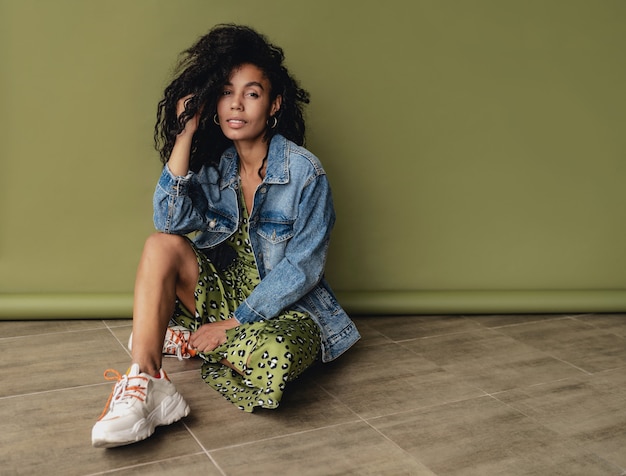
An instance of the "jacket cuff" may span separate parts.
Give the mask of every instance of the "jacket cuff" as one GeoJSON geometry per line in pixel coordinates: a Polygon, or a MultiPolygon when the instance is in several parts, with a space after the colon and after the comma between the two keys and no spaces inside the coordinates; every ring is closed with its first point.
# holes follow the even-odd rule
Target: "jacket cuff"
{"type": "Polygon", "coordinates": [[[193,172],[189,172],[186,176],[177,176],[172,173],[167,164],[166,164],[163,170],[158,184],[161,189],[165,191],[166,194],[174,196],[186,195],[193,172]]]}
{"type": "Polygon", "coordinates": [[[253,310],[249,305],[245,299],[240,305],[234,312],[234,316],[240,324],[245,324],[253,322],[256,322],[267,319],[262,315],[253,310]]]}

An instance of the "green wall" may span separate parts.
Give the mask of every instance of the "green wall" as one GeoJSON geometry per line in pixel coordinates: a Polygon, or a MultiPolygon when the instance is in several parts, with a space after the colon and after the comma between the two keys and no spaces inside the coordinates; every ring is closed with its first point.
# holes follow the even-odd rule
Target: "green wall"
{"type": "Polygon", "coordinates": [[[338,218],[328,265],[328,278],[348,310],[357,313],[589,312],[626,311],[626,225],[624,220],[626,153],[626,3],[620,0],[450,1],[302,1],[120,0],[93,1],[0,0],[0,142],[0,318],[87,317],[129,317],[134,276],[144,238],[151,232],[151,195],[161,167],[151,141],[156,106],[179,52],[218,22],[232,21],[253,25],[285,49],[290,67],[313,96],[308,113],[308,147],[323,160],[333,186],[338,218]]]}

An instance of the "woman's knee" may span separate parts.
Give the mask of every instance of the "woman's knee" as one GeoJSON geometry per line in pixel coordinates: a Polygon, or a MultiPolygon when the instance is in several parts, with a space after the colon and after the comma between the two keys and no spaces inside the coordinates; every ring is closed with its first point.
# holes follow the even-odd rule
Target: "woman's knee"
{"type": "Polygon", "coordinates": [[[185,252],[191,249],[188,239],[183,236],[157,232],[150,235],[146,240],[144,247],[144,253],[165,253],[169,255],[185,252]]]}
{"type": "Polygon", "coordinates": [[[157,264],[179,274],[183,271],[187,273],[195,267],[197,267],[197,262],[195,253],[189,240],[184,236],[161,233],[154,233],[148,237],[144,245],[142,256],[142,262],[147,264],[150,263],[157,264]]]}

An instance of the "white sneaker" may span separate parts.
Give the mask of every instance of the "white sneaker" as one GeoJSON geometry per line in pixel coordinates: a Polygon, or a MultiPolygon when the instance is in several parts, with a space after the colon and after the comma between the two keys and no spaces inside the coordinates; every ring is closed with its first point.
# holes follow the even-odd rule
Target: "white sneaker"
{"type": "MultiPolygon", "coordinates": [[[[162,349],[162,353],[167,356],[176,356],[179,360],[188,359],[197,355],[197,351],[189,347],[188,342],[191,332],[190,330],[182,326],[172,326],[167,328],[162,349]]],[[[132,332],[128,342],[128,349],[132,351],[132,332]]]]}
{"type": "Polygon", "coordinates": [[[120,375],[117,371],[110,369],[105,372],[105,378],[109,380],[117,380],[104,411],[92,429],[92,443],[94,447],[102,447],[109,448],[129,444],[146,439],[154,433],[156,426],[168,425],[175,422],[188,415],[190,410],[188,405],[176,389],[163,370],[160,370],[160,378],[153,377],[145,373],[140,373],[138,364],[133,364],[125,375],[120,375]]]}

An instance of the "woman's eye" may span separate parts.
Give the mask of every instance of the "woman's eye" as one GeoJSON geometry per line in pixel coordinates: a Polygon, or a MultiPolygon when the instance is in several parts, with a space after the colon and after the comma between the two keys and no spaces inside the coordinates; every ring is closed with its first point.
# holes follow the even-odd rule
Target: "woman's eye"
{"type": "Polygon", "coordinates": [[[255,92],[249,92],[248,95],[254,98],[258,98],[259,96],[259,94],[255,92]]]}
{"type": "Polygon", "coordinates": [[[225,96],[230,94],[230,91],[226,90],[225,89],[222,93],[222,95],[224,95],[225,96]]]}

